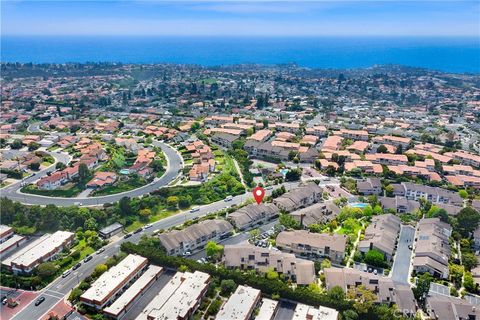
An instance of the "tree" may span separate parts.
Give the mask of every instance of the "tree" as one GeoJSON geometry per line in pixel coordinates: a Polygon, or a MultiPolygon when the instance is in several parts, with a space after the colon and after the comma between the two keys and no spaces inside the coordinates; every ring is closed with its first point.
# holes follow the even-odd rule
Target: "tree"
{"type": "Polygon", "coordinates": [[[300,168],[294,168],[296,169],[291,169],[286,173],[285,178],[286,181],[297,181],[300,179],[302,171],[300,168]]]}
{"type": "Polygon", "coordinates": [[[29,143],[27,147],[28,147],[28,151],[33,151],[38,149],[39,147],[40,149],[40,144],[36,143],[38,142],[33,142],[33,141],[29,143]]]}
{"type": "Polygon", "coordinates": [[[37,275],[41,278],[45,280],[52,276],[57,272],[58,268],[53,262],[46,262],[39,264],[36,269],[37,275]]]}
{"type": "Polygon", "coordinates": [[[214,241],[210,241],[206,244],[205,249],[207,257],[211,258],[215,260],[218,260],[221,256],[223,252],[223,246],[219,245],[215,242],[214,241]]]}
{"type": "Polygon", "coordinates": [[[343,315],[342,319],[345,320],[358,320],[359,318],[358,314],[353,310],[349,309],[349,310],[344,311],[342,315],[343,315]]]}
{"type": "Polygon", "coordinates": [[[362,285],[349,289],[347,293],[347,298],[354,301],[353,308],[360,314],[364,314],[368,312],[372,307],[377,299],[377,297],[373,291],[369,290],[362,285]]]}
{"type": "Polygon", "coordinates": [[[462,279],[464,274],[464,267],[456,264],[450,264],[449,269],[450,276],[450,280],[456,284],[456,286],[460,287],[462,283],[462,279]]]}
{"type": "Polygon", "coordinates": [[[464,199],[466,199],[468,197],[468,193],[467,191],[462,189],[463,190],[461,190],[458,192],[459,196],[463,198],[464,199]]]}
{"type": "Polygon", "coordinates": [[[58,170],[62,170],[66,168],[66,167],[65,163],[61,162],[57,162],[55,166],[56,169],[58,170]]]}
{"type": "Polygon", "coordinates": [[[378,152],[376,153],[388,153],[388,150],[386,146],[382,144],[382,145],[379,146],[376,151],[378,152]]]}
{"type": "Polygon", "coordinates": [[[395,152],[397,154],[402,154],[403,152],[403,145],[399,144],[396,149],[395,152]]]}
{"type": "Polygon", "coordinates": [[[28,167],[32,170],[36,171],[40,169],[40,163],[38,162],[33,162],[29,164],[28,167]]]}
{"type": "Polygon", "coordinates": [[[90,176],[90,172],[86,164],[82,162],[79,166],[78,168],[78,172],[79,180],[83,182],[90,176]]]}
{"type": "MultiPolygon", "coordinates": [[[[465,207],[458,213],[457,218],[457,227],[455,231],[459,232],[464,238],[468,238],[471,232],[472,232],[477,228],[480,221],[480,215],[477,211],[470,207],[465,207]]],[[[455,230],[455,225],[454,228],[455,230]]]]}
{"type": "Polygon", "coordinates": [[[392,197],[393,196],[394,188],[392,185],[387,185],[385,188],[386,195],[389,197],[392,197]]]}
{"type": "Polygon", "coordinates": [[[269,268],[266,273],[265,275],[268,280],[275,280],[279,278],[279,276],[278,272],[274,271],[273,268],[269,268]]]}
{"type": "Polygon", "coordinates": [[[98,264],[94,269],[92,275],[94,278],[98,278],[101,275],[108,270],[108,266],[105,264],[98,264]]]}
{"type": "Polygon", "coordinates": [[[14,139],[10,146],[12,150],[13,149],[17,150],[20,149],[21,149],[23,145],[21,140],[19,139],[14,139]]]}
{"type": "Polygon", "coordinates": [[[179,199],[178,204],[179,208],[184,209],[190,207],[190,206],[192,202],[192,197],[190,195],[186,195],[184,196],[180,196],[179,199]]]}
{"type": "Polygon", "coordinates": [[[375,249],[373,249],[368,251],[365,255],[364,261],[368,264],[377,267],[384,267],[386,266],[386,262],[383,254],[379,251],[375,249]]]}
{"type": "Polygon", "coordinates": [[[253,241],[257,240],[257,239],[260,235],[260,230],[257,228],[252,230],[249,233],[249,239],[252,239],[253,241]]]}
{"type": "Polygon", "coordinates": [[[237,287],[237,285],[234,280],[229,279],[225,279],[221,281],[220,286],[221,290],[221,294],[224,296],[226,296],[235,291],[237,287]]]}
{"type": "Polygon", "coordinates": [[[464,286],[467,291],[472,293],[476,293],[477,291],[477,286],[475,282],[471,273],[470,272],[466,272],[464,276],[463,283],[464,286]]]}
{"type": "Polygon", "coordinates": [[[477,260],[476,256],[472,253],[468,252],[462,254],[462,261],[464,266],[467,271],[469,271],[476,267],[478,263],[477,260]]]}
{"type": "Polygon", "coordinates": [[[420,306],[424,306],[425,302],[425,299],[429,291],[431,281],[433,281],[433,275],[432,277],[429,273],[425,273],[418,276],[416,286],[412,288],[412,290],[417,301],[419,302],[420,306]]]}
{"type": "Polygon", "coordinates": [[[155,159],[157,160],[153,160],[150,164],[150,167],[156,172],[160,172],[164,170],[163,165],[161,161],[162,160],[155,159]]]}
{"type": "Polygon", "coordinates": [[[171,209],[177,209],[177,207],[179,199],[177,196],[169,196],[166,201],[167,203],[167,207],[171,209]]]}
{"type": "Polygon", "coordinates": [[[119,210],[121,215],[124,216],[128,216],[132,214],[133,212],[132,206],[131,205],[131,201],[129,197],[122,197],[119,202],[119,210]]]}
{"type": "Polygon", "coordinates": [[[286,214],[281,214],[279,220],[280,224],[281,224],[287,228],[292,229],[300,229],[300,223],[291,216],[292,215],[286,214]]]}
{"type": "Polygon", "coordinates": [[[326,268],[330,268],[332,265],[330,260],[328,259],[324,259],[321,263],[321,269],[324,270],[326,268]]]}
{"type": "Polygon", "coordinates": [[[139,214],[142,220],[147,221],[150,216],[152,213],[150,209],[148,208],[144,208],[139,211],[139,214]]]}
{"type": "Polygon", "coordinates": [[[340,286],[334,286],[327,291],[327,296],[333,301],[341,301],[345,299],[345,294],[343,290],[340,286]]]}

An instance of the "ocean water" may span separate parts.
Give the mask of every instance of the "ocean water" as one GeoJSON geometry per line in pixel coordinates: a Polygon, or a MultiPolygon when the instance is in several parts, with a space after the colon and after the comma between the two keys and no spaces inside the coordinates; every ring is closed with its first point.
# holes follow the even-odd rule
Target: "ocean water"
{"type": "Polygon", "coordinates": [[[246,63],[268,64],[295,63],[302,66],[316,68],[348,68],[367,67],[377,64],[399,64],[449,72],[467,73],[480,73],[480,39],[476,38],[436,37],[432,38],[426,37],[140,37],[100,37],[74,36],[70,37],[60,36],[2,36],[1,41],[1,62],[61,63],[94,61],[99,62],[147,63],[177,63],[198,64],[207,66],[246,63]]]}

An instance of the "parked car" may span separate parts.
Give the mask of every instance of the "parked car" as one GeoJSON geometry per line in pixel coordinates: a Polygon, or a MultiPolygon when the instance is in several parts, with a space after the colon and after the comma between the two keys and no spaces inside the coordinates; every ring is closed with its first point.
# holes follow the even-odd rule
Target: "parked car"
{"type": "Polygon", "coordinates": [[[410,246],[409,244],[408,249],[412,250],[413,248],[411,244],[410,246]]]}
{"type": "Polygon", "coordinates": [[[191,213],[193,213],[198,211],[201,209],[199,207],[195,207],[191,209],[190,212],[191,213]]]}
{"type": "Polygon", "coordinates": [[[139,233],[143,231],[143,228],[141,227],[137,229],[134,231],[134,235],[135,234],[139,233]]]}
{"type": "Polygon", "coordinates": [[[45,297],[41,296],[43,297],[38,298],[35,303],[35,306],[38,306],[45,301],[45,297]]]}
{"type": "Polygon", "coordinates": [[[133,234],[129,233],[124,235],[124,239],[126,239],[132,236],[132,235],[133,234]]]}
{"type": "Polygon", "coordinates": [[[154,225],[152,224],[148,224],[144,226],[144,229],[147,229],[152,227],[154,225]]]}
{"type": "Polygon", "coordinates": [[[1,302],[2,300],[2,305],[5,305],[6,304],[8,300],[7,296],[3,295],[5,296],[3,296],[1,302]]]}
{"type": "Polygon", "coordinates": [[[71,272],[71,270],[69,270],[65,271],[62,275],[62,278],[64,278],[68,276],[71,272]]]}
{"type": "Polygon", "coordinates": [[[90,261],[93,257],[91,255],[87,255],[84,259],[83,261],[86,263],[86,262],[90,261]]]}
{"type": "Polygon", "coordinates": [[[99,249],[95,252],[98,254],[99,254],[105,251],[105,248],[103,247],[99,249]]]}
{"type": "Polygon", "coordinates": [[[81,265],[80,261],[79,263],[78,263],[71,269],[75,270],[78,269],[81,265]]]}
{"type": "Polygon", "coordinates": [[[232,201],[233,200],[233,196],[230,195],[228,196],[224,199],[225,202],[232,201]]]}

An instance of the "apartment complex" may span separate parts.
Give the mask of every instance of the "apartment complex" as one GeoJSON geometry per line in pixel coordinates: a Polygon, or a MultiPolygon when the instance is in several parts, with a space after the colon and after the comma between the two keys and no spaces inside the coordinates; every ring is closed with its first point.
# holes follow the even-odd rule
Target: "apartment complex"
{"type": "Polygon", "coordinates": [[[416,310],[416,303],[413,293],[408,285],[397,284],[390,278],[361,271],[356,269],[346,268],[325,268],[324,272],[327,290],[337,286],[341,288],[346,292],[350,289],[362,285],[376,294],[378,303],[395,304],[397,305],[398,309],[407,314],[415,314],[416,310]]]}
{"type": "Polygon", "coordinates": [[[312,224],[316,223],[320,224],[325,223],[335,218],[339,214],[341,209],[332,202],[325,203],[317,203],[302,209],[291,212],[290,214],[295,220],[299,222],[301,226],[308,226],[312,224]]]}
{"type": "Polygon", "coordinates": [[[442,203],[455,205],[459,206],[463,206],[463,199],[455,192],[440,188],[427,186],[408,182],[403,182],[400,184],[392,184],[394,191],[394,196],[404,196],[410,200],[419,200],[421,197],[433,203],[442,203]]]}
{"type": "Polygon", "coordinates": [[[247,320],[251,318],[255,308],[259,303],[261,299],[261,291],[247,286],[239,285],[235,291],[224,305],[218,313],[216,319],[221,320],[247,320]]]}
{"type": "Polygon", "coordinates": [[[323,189],[315,183],[309,183],[288,192],[273,200],[273,202],[279,209],[284,211],[289,212],[311,205],[322,200],[323,189]]]}
{"type": "Polygon", "coordinates": [[[117,319],[122,318],[130,309],[135,303],[137,298],[145,293],[155,281],[156,281],[163,271],[162,267],[151,265],[130,287],[123,292],[119,298],[115,300],[115,302],[103,310],[103,313],[110,318],[117,319]]]}
{"type": "Polygon", "coordinates": [[[296,306],[292,320],[337,320],[339,317],[339,312],[334,309],[322,306],[319,306],[318,308],[300,303],[296,305],[296,306]]]}
{"type": "Polygon", "coordinates": [[[225,245],[224,252],[225,267],[230,268],[239,268],[243,270],[255,270],[263,273],[269,270],[273,270],[283,275],[287,278],[301,285],[306,285],[315,281],[315,272],[314,263],[308,260],[296,258],[294,254],[286,253],[276,250],[258,247],[247,244],[241,245],[225,245]]]}
{"type": "Polygon", "coordinates": [[[74,233],[63,231],[58,231],[52,234],[44,234],[43,236],[29,244],[6,259],[1,262],[15,273],[31,273],[35,267],[41,263],[53,260],[56,256],[59,253],[73,241],[74,237],[74,233]]]}
{"type": "Polygon", "coordinates": [[[274,204],[269,203],[265,204],[251,204],[241,208],[232,213],[228,214],[228,219],[237,229],[242,230],[248,229],[263,223],[272,219],[278,216],[280,210],[274,204]]]}
{"type": "Polygon", "coordinates": [[[142,272],[146,269],[148,261],[146,258],[134,254],[130,254],[115,266],[114,266],[104,273],[92,284],[90,288],[81,295],[80,300],[82,303],[98,310],[103,309],[117,299],[135,280],[141,276],[142,272]]]}
{"type": "Polygon", "coordinates": [[[158,235],[161,243],[169,255],[180,255],[204,247],[208,241],[217,241],[229,236],[234,231],[232,226],[228,221],[216,219],[217,220],[205,220],[190,226],[182,230],[175,230],[158,235]]]}
{"type": "Polygon", "coordinates": [[[210,281],[210,275],[206,273],[195,271],[194,273],[186,272],[177,272],[175,275],[151,301],[137,318],[137,320],[163,320],[176,319],[178,320],[189,319],[198,308],[208,288],[210,281]]]}
{"type": "Polygon", "coordinates": [[[455,297],[442,295],[438,294],[429,294],[426,299],[426,305],[427,313],[430,319],[439,320],[449,320],[453,319],[466,320],[474,320],[480,318],[480,308],[466,300],[455,297]]]}
{"type": "Polygon", "coordinates": [[[370,250],[375,249],[382,253],[387,261],[391,260],[395,251],[398,236],[401,226],[401,222],[400,218],[392,214],[383,214],[385,215],[373,216],[371,223],[365,230],[364,240],[360,240],[358,247],[360,251],[365,254],[370,250]]]}
{"type": "Polygon", "coordinates": [[[450,225],[439,220],[439,218],[425,218],[418,221],[416,232],[416,241],[414,251],[415,255],[413,259],[413,270],[418,273],[428,272],[434,276],[445,279],[448,278],[449,272],[449,268],[448,261],[450,256],[451,250],[449,242],[449,238],[451,235],[452,229],[450,225]]]}
{"type": "Polygon", "coordinates": [[[324,257],[328,258],[335,263],[341,263],[345,256],[347,238],[345,235],[335,234],[331,235],[327,234],[312,233],[305,230],[297,230],[293,231],[285,231],[281,232],[277,235],[276,242],[277,247],[282,250],[289,251],[298,255],[310,257],[324,257]]]}

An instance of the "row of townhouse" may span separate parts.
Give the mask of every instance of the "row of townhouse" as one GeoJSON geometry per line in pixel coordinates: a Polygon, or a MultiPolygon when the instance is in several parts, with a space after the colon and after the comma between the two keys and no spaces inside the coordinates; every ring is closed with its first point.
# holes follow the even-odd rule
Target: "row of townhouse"
{"type": "Polygon", "coordinates": [[[449,320],[453,319],[468,320],[473,320],[480,319],[480,309],[477,304],[475,304],[468,300],[455,297],[432,293],[429,293],[426,298],[425,304],[428,317],[435,320],[449,320]]]}
{"type": "Polygon", "coordinates": [[[422,273],[427,272],[433,275],[433,276],[446,279],[449,274],[449,265],[448,263],[451,251],[449,240],[452,230],[451,226],[437,218],[424,218],[418,222],[416,230],[413,264],[413,270],[418,273],[422,273]]]}
{"type": "Polygon", "coordinates": [[[392,214],[385,214],[373,217],[371,223],[365,230],[364,240],[361,240],[358,245],[359,251],[364,254],[373,249],[377,250],[383,254],[386,261],[390,261],[394,254],[398,237],[401,227],[401,222],[400,218],[392,214]]]}
{"type": "Polygon", "coordinates": [[[396,304],[398,310],[399,310],[406,315],[414,315],[417,309],[416,302],[412,291],[408,285],[397,284],[390,278],[377,275],[350,268],[326,268],[324,271],[326,286],[328,290],[335,287],[340,287],[345,293],[349,290],[359,286],[363,286],[367,289],[371,290],[377,297],[376,303],[383,303],[391,305],[396,304]]]}
{"type": "Polygon", "coordinates": [[[167,254],[172,255],[182,255],[204,247],[208,241],[217,241],[228,237],[233,231],[233,226],[228,222],[224,220],[205,220],[190,226],[189,226],[182,230],[175,230],[160,234],[158,237],[162,245],[166,250],[167,254]]]}
{"type": "Polygon", "coordinates": [[[405,165],[409,162],[407,156],[399,154],[378,153],[374,153],[372,154],[366,154],[365,156],[365,160],[370,161],[375,164],[390,165],[405,165]]]}
{"type": "Polygon", "coordinates": [[[312,224],[322,224],[327,222],[333,219],[340,213],[341,209],[336,205],[332,202],[325,203],[317,203],[307,207],[291,212],[290,215],[302,226],[306,227],[312,224]]]}
{"type": "Polygon", "coordinates": [[[242,230],[250,229],[256,225],[262,224],[277,217],[280,211],[276,205],[269,203],[267,204],[250,204],[235,211],[229,214],[227,218],[237,229],[242,230]]]}
{"type": "Polygon", "coordinates": [[[394,196],[404,196],[408,199],[413,200],[419,200],[421,197],[433,203],[441,203],[450,204],[458,206],[463,206],[463,199],[455,192],[444,189],[437,187],[432,187],[414,183],[408,182],[403,182],[400,184],[392,184],[394,190],[393,193],[394,196]]]}
{"type": "Polygon", "coordinates": [[[335,134],[347,139],[364,141],[368,141],[369,137],[368,132],[365,130],[354,130],[342,129],[336,132],[335,133],[335,134]]]}
{"type": "Polygon", "coordinates": [[[305,259],[296,258],[294,254],[281,252],[279,250],[263,248],[247,244],[239,245],[226,245],[224,248],[224,257],[225,267],[230,268],[239,268],[243,270],[254,270],[258,272],[264,273],[270,270],[275,271],[300,285],[307,285],[315,281],[315,270],[313,262],[305,259]]]}
{"type": "Polygon", "coordinates": [[[398,196],[393,197],[379,197],[378,199],[381,205],[384,210],[389,210],[389,209],[393,210],[397,213],[411,213],[420,208],[419,202],[415,200],[410,200],[404,197],[398,196]]]}
{"type": "Polygon", "coordinates": [[[411,138],[399,137],[397,136],[385,135],[383,136],[378,136],[373,138],[373,141],[379,144],[388,144],[397,147],[400,145],[404,148],[404,150],[408,147],[412,140],[411,138]]]}
{"type": "Polygon", "coordinates": [[[269,160],[279,160],[286,161],[289,159],[289,155],[290,151],[281,147],[272,145],[272,142],[268,141],[264,142],[252,140],[247,140],[244,146],[244,150],[248,152],[251,157],[254,158],[269,160]]]}
{"type": "Polygon", "coordinates": [[[461,150],[460,151],[452,152],[448,152],[444,154],[447,156],[452,157],[452,158],[461,162],[461,164],[468,165],[478,168],[480,168],[480,156],[461,150]]]}
{"type": "Polygon", "coordinates": [[[300,256],[304,256],[313,258],[318,257],[325,257],[330,259],[334,263],[340,264],[345,257],[347,238],[345,235],[333,234],[334,235],[326,234],[312,233],[306,230],[297,230],[293,231],[285,231],[281,232],[277,235],[276,242],[277,247],[281,250],[284,250],[300,256]]]}
{"type": "Polygon", "coordinates": [[[315,183],[312,182],[298,187],[284,194],[279,197],[274,199],[273,202],[279,209],[284,211],[289,212],[312,205],[313,204],[322,201],[323,189],[315,183]]]}
{"type": "Polygon", "coordinates": [[[357,182],[357,190],[359,194],[364,195],[380,195],[382,192],[382,187],[381,180],[378,178],[368,178],[368,179],[360,181],[357,182]]]}

